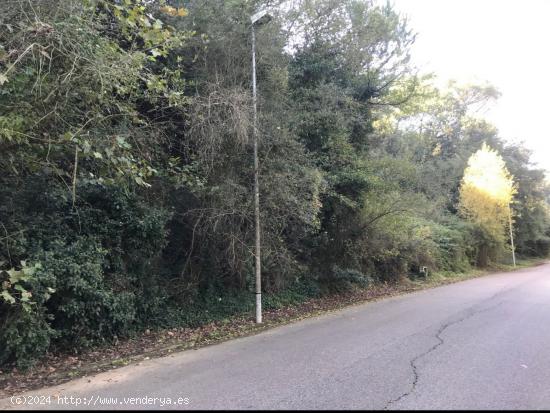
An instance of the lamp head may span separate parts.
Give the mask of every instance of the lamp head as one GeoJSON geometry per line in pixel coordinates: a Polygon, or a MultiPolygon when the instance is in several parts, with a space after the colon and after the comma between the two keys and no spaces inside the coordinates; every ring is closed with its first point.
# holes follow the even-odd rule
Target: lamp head
{"type": "Polygon", "coordinates": [[[266,9],[264,9],[257,12],[250,17],[251,21],[253,25],[255,24],[262,25],[268,23],[272,18],[272,17],[266,9]]]}

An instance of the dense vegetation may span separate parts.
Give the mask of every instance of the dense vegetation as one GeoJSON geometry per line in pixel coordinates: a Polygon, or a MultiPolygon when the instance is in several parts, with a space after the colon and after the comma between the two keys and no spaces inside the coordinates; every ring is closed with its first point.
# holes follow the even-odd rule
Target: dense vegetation
{"type": "MultiPolygon", "coordinates": [[[[47,351],[77,350],[150,328],[191,325],[253,308],[254,230],[252,186],[250,15],[261,6],[278,6],[271,1],[237,0],[3,0],[0,4],[0,332],[0,362],[28,366],[47,351]]],[[[499,95],[490,85],[451,86],[443,91],[434,87],[429,76],[420,76],[408,62],[414,34],[393,8],[367,0],[288,1],[273,10],[274,20],[257,28],[263,280],[269,306],[366,286],[372,282],[396,282],[426,266],[434,270],[457,272],[510,259],[509,241],[502,232],[492,233],[459,209],[460,185],[469,157],[486,143],[501,155],[515,183],[513,210],[517,252],[524,256],[546,256],[550,248],[548,189],[543,171],[531,166],[527,149],[504,142],[494,127],[476,116],[476,110],[499,95]]]]}

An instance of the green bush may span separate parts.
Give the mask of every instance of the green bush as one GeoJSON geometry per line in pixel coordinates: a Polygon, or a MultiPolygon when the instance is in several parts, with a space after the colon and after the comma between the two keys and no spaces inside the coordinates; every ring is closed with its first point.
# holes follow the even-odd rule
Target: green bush
{"type": "Polygon", "coordinates": [[[52,287],[54,279],[40,273],[41,263],[28,263],[23,260],[17,268],[0,269],[0,365],[7,362],[13,363],[20,368],[26,368],[30,366],[48,350],[51,340],[58,335],[50,326],[48,322],[52,316],[46,312],[44,305],[55,291],[52,287]]]}
{"type": "Polygon", "coordinates": [[[35,259],[40,262],[42,267],[38,272],[38,278],[54,279],[55,294],[44,305],[53,316],[52,326],[59,334],[55,344],[62,347],[82,347],[129,332],[135,317],[133,294],[126,291],[116,291],[116,287],[104,272],[106,251],[96,239],[83,237],[70,244],[59,241],[53,244],[51,249],[36,255],[35,259]]]}
{"type": "Polygon", "coordinates": [[[463,272],[471,269],[471,261],[474,254],[474,243],[472,225],[460,220],[449,218],[445,224],[435,224],[432,226],[433,232],[433,239],[437,245],[438,251],[436,260],[437,262],[437,269],[454,272],[463,272]]]}
{"type": "Polygon", "coordinates": [[[29,365],[52,346],[59,350],[72,350],[111,340],[128,334],[155,321],[167,316],[166,305],[169,294],[168,281],[157,275],[155,268],[165,242],[165,225],[170,215],[161,208],[150,208],[136,194],[113,187],[84,184],[78,187],[79,201],[74,209],[66,192],[54,186],[47,191],[40,191],[43,181],[30,182],[21,189],[18,197],[0,206],[0,220],[10,222],[9,232],[16,234],[1,251],[0,260],[15,262],[23,260],[40,264],[30,280],[21,285],[32,293],[32,311],[24,313],[20,302],[13,306],[3,301],[0,316],[2,352],[0,363],[13,362],[20,366],[29,365]],[[56,290],[50,295],[48,288],[56,290]],[[28,229],[18,232],[21,227],[28,229]]]}
{"type": "Polygon", "coordinates": [[[51,339],[56,337],[56,333],[50,326],[43,308],[35,308],[31,311],[25,311],[21,308],[11,308],[6,304],[0,304],[0,311],[2,312],[0,334],[0,365],[7,363],[14,363],[18,368],[25,369],[31,366],[41,357],[46,353],[50,346],[51,339]]]}
{"type": "Polygon", "coordinates": [[[366,288],[372,283],[372,279],[368,276],[354,269],[346,268],[341,268],[334,264],[329,278],[323,281],[323,286],[331,293],[343,293],[352,291],[357,288],[366,288]]]}

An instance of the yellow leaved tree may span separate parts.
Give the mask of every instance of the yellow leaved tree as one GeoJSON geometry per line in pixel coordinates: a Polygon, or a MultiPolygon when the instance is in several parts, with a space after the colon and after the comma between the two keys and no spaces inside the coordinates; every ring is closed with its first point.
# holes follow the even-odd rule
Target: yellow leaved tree
{"type": "Polygon", "coordinates": [[[516,192],[513,178],[507,169],[504,161],[498,152],[484,143],[481,149],[471,156],[466,167],[460,188],[459,211],[461,215],[481,228],[478,256],[478,264],[486,265],[488,260],[494,257],[505,246],[508,227],[513,250],[513,241],[511,203],[516,192]]]}

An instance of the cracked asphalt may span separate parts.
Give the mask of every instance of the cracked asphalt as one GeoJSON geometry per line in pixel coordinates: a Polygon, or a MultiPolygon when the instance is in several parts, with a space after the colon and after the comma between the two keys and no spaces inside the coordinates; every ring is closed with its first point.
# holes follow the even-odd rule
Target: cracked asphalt
{"type": "MultiPolygon", "coordinates": [[[[182,409],[550,409],[550,263],[541,266],[509,273],[497,274],[353,307],[334,313],[270,330],[260,334],[133,365],[27,394],[53,398],[51,404],[18,406],[47,408],[182,409]],[[72,396],[75,402],[59,405],[55,400],[72,396]],[[187,398],[189,404],[175,404],[178,398],[187,398]]],[[[0,401],[0,409],[15,407],[8,398],[0,401]]]]}

